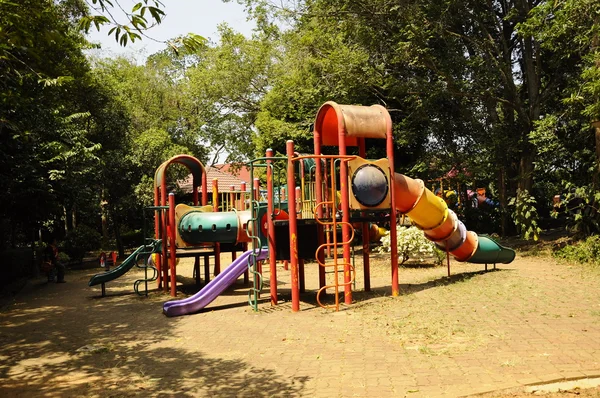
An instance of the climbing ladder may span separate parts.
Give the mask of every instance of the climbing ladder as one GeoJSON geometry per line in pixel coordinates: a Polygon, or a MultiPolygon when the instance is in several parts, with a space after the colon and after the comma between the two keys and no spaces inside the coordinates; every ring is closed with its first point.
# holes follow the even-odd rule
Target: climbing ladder
{"type": "Polygon", "coordinates": [[[148,261],[153,253],[157,253],[161,251],[161,240],[156,240],[147,238],[145,239],[150,242],[146,244],[143,250],[136,254],[135,264],[137,268],[144,269],[144,278],[136,280],[134,283],[134,289],[137,294],[141,296],[143,295],[148,296],[148,283],[156,280],[158,276],[158,271],[156,267],[148,261]],[[140,292],[139,287],[144,282],[144,292],[140,292]],[[152,270],[152,276],[148,278],[148,270],[152,270]]]}
{"type": "MultiPolygon", "coordinates": [[[[354,238],[354,229],[350,223],[338,220],[336,209],[338,208],[337,194],[337,190],[335,178],[331,178],[330,185],[331,198],[325,198],[325,200],[316,204],[313,210],[314,217],[317,222],[322,225],[326,235],[331,237],[317,248],[316,255],[316,259],[319,265],[325,268],[326,273],[333,273],[333,284],[329,284],[321,287],[317,293],[316,298],[318,303],[321,307],[326,309],[333,308],[338,312],[340,302],[339,297],[340,287],[351,286],[355,280],[356,274],[354,265],[350,262],[342,255],[340,258],[339,248],[345,245],[350,245],[354,238]],[[332,288],[334,289],[335,305],[329,305],[323,304],[320,298],[321,294],[332,288]],[[348,240],[338,240],[337,228],[343,228],[347,227],[351,232],[348,240]],[[326,256],[319,256],[318,254],[322,249],[324,254],[327,252],[331,253],[330,260],[325,260],[326,256]],[[320,207],[327,216],[323,218],[319,217],[320,207]],[[340,282],[340,273],[342,274],[343,282],[340,282]],[[327,269],[331,269],[331,272],[327,272],[327,269]]],[[[328,156],[331,170],[334,170],[336,160],[347,161],[352,158],[342,159],[328,156]]]]}

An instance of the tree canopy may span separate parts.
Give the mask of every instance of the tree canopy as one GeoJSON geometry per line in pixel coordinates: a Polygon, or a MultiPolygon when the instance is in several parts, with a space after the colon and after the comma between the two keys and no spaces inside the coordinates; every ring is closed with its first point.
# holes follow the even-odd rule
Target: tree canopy
{"type": "MultiPolygon", "coordinates": [[[[600,105],[599,0],[432,0],[391,2],[387,0],[310,0],[276,3],[260,0],[240,0],[258,27],[249,38],[222,24],[216,43],[194,35],[165,42],[165,50],[151,55],[142,66],[127,58],[93,59],[83,53],[89,46],[84,33],[110,24],[110,34],[122,45],[151,37],[151,27],[161,22],[169,7],[156,0],[143,0],[126,9],[118,0],[0,0],[0,101],[0,187],[3,191],[1,228],[7,238],[1,245],[15,245],[32,239],[39,228],[72,233],[82,224],[122,243],[120,235],[141,228],[141,208],[150,202],[152,173],[161,162],[175,153],[190,153],[210,165],[219,158],[238,163],[262,156],[267,148],[283,153],[286,140],[294,139],[300,151],[312,151],[312,126],[318,106],[329,100],[347,104],[383,104],[393,118],[397,171],[427,180],[453,175],[472,189],[482,184],[499,201],[504,233],[514,229],[535,231],[532,213],[548,217],[553,195],[564,194],[567,201],[576,197],[580,212],[567,213],[571,221],[589,233],[599,231],[598,198],[600,143],[600,105]]],[[[373,158],[384,156],[383,143],[368,141],[368,155],[373,158]]]]}

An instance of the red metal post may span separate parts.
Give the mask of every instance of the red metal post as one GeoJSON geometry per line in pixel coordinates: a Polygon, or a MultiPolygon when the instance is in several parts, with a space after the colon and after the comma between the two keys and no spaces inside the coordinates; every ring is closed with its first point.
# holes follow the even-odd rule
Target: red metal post
{"type": "Polygon", "coordinates": [[[254,178],[253,183],[253,191],[254,189],[253,199],[257,201],[260,199],[260,182],[259,178],[254,178]]]}
{"type": "Polygon", "coordinates": [[[240,184],[240,188],[242,192],[240,196],[241,204],[241,210],[247,210],[245,199],[246,186],[246,182],[242,181],[240,184]]]}
{"type": "MultiPolygon", "coordinates": [[[[451,275],[450,260],[450,256],[448,244],[448,240],[446,240],[445,243],[445,248],[447,260],[447,272],[449,278],[451,275]]],[[[487,263],[486,266],[487,268],[487,263]]]]}
{"type": "Polygon", "coordinates": [[[207,205],[208,203],[207,178],[207,174],[205,169],[204,171],[201,178],[202,184],[201,188],[202,192],[202,205],[207,205]]]}
{"type": "MultiPolygon", "coordinates": [[[[163,277],[163,288],[164,292],[169,292],[169,272],[168,249],[169,238],[168,233],[168,210],[161,210],[161,214],[162,230],[161,234],[163,237],[162,251],[163,257],[162,267],[163,277]]],[[[167,206],[167,195],[166,180],[166,176],[163,176],[161,183],[160,193],[161,199],[161,206],[167,206]]]]}
{"type": "MultiPolygon", "coordinates": [[[[350,263],[351,259],[350,246],[350,240],[351,236],[350,225],[349,199],[348,182],[348,171],[347,162],[342,161],[340,164],[340,189],[341,195],[342,227],[343,250],[344,266],[344,281],[345,303],[349,305],[352,301],[351,270],[350,263]]],[[[347,155],[345,124],[343,120],[343,115],[338,114],[338,137],[339,155],[343,156],[347,155]]],[[[333,191],[331,195],[337,195],[333,191]]]]}
{"type": "Polygon", "coordinates": [[[382,111],[386,118],[386,122],[387,126],[386,131],[386,151],[390,166],[390,192],[391,198],[390,221],[390,246],[391,256],[392,278],[392,296],[399,296],[398,266],[397,233],[396,229],[397,217],[395,189],[395,172],[394,149],[394,145],[392,133],[392,123],[391,118],[387,110],[383,106],[377,105],[373,105],[381,108],[382,111]]]}
{"type": "Polygon", "coordinates": [[[171,284],[171,296],[176,297],[176,243],[176,230],[177,226],[175,224],[175,196],[172,192],[169,195],[169,219],[170,231],[169,242],[170,256],[169,260],[171,284]]]}
{"type": "MultiPolygon", "coordinates": [[[[289,217],[290,250],[292,303],[292,311],[295,312],[299,311],[299,292],[298,269],[298,258],[297,235],[297,219],[295,211],[289,210],[289,217]]],[[[286,144],[288,163],[287,173],[288,197],[288,207],[293,209],[295,201],[295,190],[294,165],[292,160],[294,155],[294,141],[288,140],[286,144]]]]}
{"type": "MultiPolygon", "coordinates": [[[[166,243],[163,236],[162,237],[161,224],[162,210],[154,210],[155,235],[156,240],[161,238],[163,249],[166,243]]],[[[159,289],[162,287],[162,262],[164,257],[162,256],[157,256],[157,260],[156,267],[158,272],[157,279],[157,285],[159,289]]],[[[160,206],[159,192],[159,188],[155,186],[154,191],[154,206],[160,206]]]]}
{"type": "MultiPolygon", "coordinates": [[[[317,204],[323,202],[324,198],[323,193],[323,173],[321,159],[317,158],[315,161],[315,199],[317,204]]],[[[321,155],[322,147],[321,134],[316,125],[315,124],[314,137],[314,155],[321,155]]],[[[320,265],[318,269],[319,279],[319,287],[321,288],[326,285],[326,277],[325,268],[320,265]]],[[[317,230],[317,237],[319,246],[323,244],[325,240],[324,237],[324,229],[322,225],[318,223],[317,230]]],[[[325,254],[325,250],[319,250],[317,254],[317,261],[324,265],[325,254]]],[[[316,216],[319,218],[323,218],[323,210],[322,206],[318,206],[316,216]]]]}
{"type": "Polygon", "coordinates": [[[273,218],[274,212],[274,206],[273,199],[274,195],[273,172],[272,168],[273,166],[273,161],[268,159],[273,157],[273,149],[266,149],[267,167],[266,173],[267,179],[267,234],[269,257],[270,281],[270,297],[271,305],[273,306],[277,305],[277,282],[276,259],[275,253],[276,253],[275,231],[273,218]]]}

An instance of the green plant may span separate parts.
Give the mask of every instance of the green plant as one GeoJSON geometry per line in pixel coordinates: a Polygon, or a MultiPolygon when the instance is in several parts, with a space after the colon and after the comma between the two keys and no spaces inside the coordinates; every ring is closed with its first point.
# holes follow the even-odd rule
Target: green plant
{"type": "Polygon", "coordinates": [[[144,238],[143,233],[141,229],[134,230],[129,230],[125,232],[121,233],[121,237],[124,247],[129,248],[140,246],[144,243],[144,238]]]}
{"type": "Polygon", "coordinates": [[[554,252],[553,256],[557,258],[576,263],[600,265],[600,236],[596,235],[592,235],[584,240],[572,245],[568,245],[561,248],[554,252]]]}
{"type": "Polygon", "coordinates": [[[567,183],[564,189],[568,192],[561,201],[559,206],[555,207],[552,216],[556,218],[562,215],[566,216],[567,227],[574,232],[579,233],[585,236],[595,233],[600,233],[600,211],[599,207],[600,201],[600,193],[592,186],[585,185],[581,186],[577,186],[572,183],[567,183]]]}
{"type": "Polygon", "coordinates": [[[81,225],[68,233],[63,244],[65,253],[74,261],[80,263],[83,259],[84,256],[87,251],[96,250],[100,248],[101,236],[96,230],[85,225],[81,225]]]}
{"type": "Polygon", "coordinates": [[[521,237],[527,240],[532,239],[536,242],[539,238],[539,234],[541,230],[538,225],[539,216],[536,207],[536,199],[526,190],[517,190],[517,196],[510,199],[509,206],[514,208],[511,216],[521,237]]]}
{"type": "MultiPolygon", "coordinates": [[[[414,226],[408,227],[398,226],[396,227],[397,233],[397,243],[399,259],[399,263],[403,264],[410,259],[416,260],[422,262],[433,257],[438,265],[443,261],[443,256],[439,255],[435,245],[426,238],[421,230],[414,226]]],[[[391,250],[391,245],[390,232],[381,238],[381,244],[377,249],[379,253],[389,253],[391,250]]]]}
{"type": "Polygon", "coordinates": [[[62,263],[68,263],[71,261],[71,257],[67,254],[64,252],[59,252],[58,255],[58,260],[62,263]]]}

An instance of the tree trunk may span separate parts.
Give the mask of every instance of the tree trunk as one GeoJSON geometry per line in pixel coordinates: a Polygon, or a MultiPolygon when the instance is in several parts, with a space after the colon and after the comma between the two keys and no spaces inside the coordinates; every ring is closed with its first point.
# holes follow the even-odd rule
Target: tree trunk
{"type": "MultiPolygon", "coordinates": [[[[540,80],[541,66],[540,51],[539,44],[530,36],[525,36],[522,41],[523,54],[522,55],[522,69],[527,91],[527,112],[519,112],[520,125],[523,130],[521,137],[522,141],[519,165],[519,181],[518,188],[522,190],[526,190],[531,194],[533,182],[534,160],[534,148],[529,142],[529,133],[533,130],[535,121],[539,120],[541,111],[540,96],[540,80]]],[[[519,11],[524,19],[530,13],[530,7],[527,1],[522,0],[518,3],[519,11]]]]}
{"type": "Polygon", "coordinates": [[[67,235],[69,231],[68,214],[68,213],[66,208],[63,204],[63,209],[64,227],[65,232],[67,235]]]}
{"type": "Polygon", "coordinates": [[[528,191],[531,195],[533,183],[533,169],[534,171],[533,156],[531,150],[525,150],[521,155],[519,166],[519,176],[518,189],[522,191],[528,191]]]}
{"type": "MultiPolygon", "coordinates": [[[[594,189],[597,189],[599,183],[600,175],[600,121],[593,121],[592,124],[595,130],[595,142],[596,162],[597,162],[595,170],[593,177],[593,185],[594,189]]],[[[594,53],[597,51],[600,46],[600,37],[596,31],[593,38],[591,52],[594,53]]],[[[600,17],[596,14],[594,20],[596,27],[600,22],[600,17]]],[[[600,70],[600,59],[596,58],[595,65],[600,70]]]]}
{"type": "Polygon", "coordinates": [[[508,214],[505,210],[507,207],[508,200],[507,199],[506,174],[506,171],[504,166],[500,166],[498,176],[499,189],[498,191],[501,208],[503,210],[501,214],[501,235],[506,236],[507,227],[508,219],[508,214]]]}
{"type": "Polygon", "coordinates": [[[124,257],[124,247],[120,233],[120,229],[118,224],[115,223],[115,237],[118,251],[119,255],[119,259],[124,257]]]}
{"type": "Polygon", "coordinates": [[[116,212],[114,208],[113,207],[112,212],[113,227],[114,229],[115,237],[117,248],[119,255],[120,258],[123,258],[124,254],[124,246],[122,240],[122,238],[120,232],[120,221],[118,213],[116,212]]]}
{"type": "Polygon", "coordinates": [[[101,193],[101,199],[100,203],[101,217],[102,239],[102,247],[107,249],[109,240],[108,229],[108,203],[105,198],[105,190],[106,189],[102,188],[101,193]]]}
{"type": "Polygon", "coordinates": [[[595,170],[593,176],[593,183],[594,189],[597,189],[599,183],[600,175],[600,121],[594,121],[592,124],[595,130],[595,145],[596,161],[596,165],[595,170]]]}
{"type": "Polygon", "coordinates": [[[72,228],[75,229],[77,228],[77,223],[76,208],[74,205],[71,210],[71,216],[72,228]]]}

